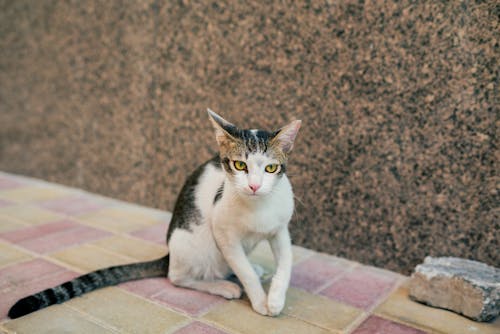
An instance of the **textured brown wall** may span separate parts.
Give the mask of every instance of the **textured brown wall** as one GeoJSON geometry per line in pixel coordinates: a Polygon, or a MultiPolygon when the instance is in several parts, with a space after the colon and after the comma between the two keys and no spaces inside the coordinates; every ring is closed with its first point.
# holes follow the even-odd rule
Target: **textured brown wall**
{"type": "Polygon", "coordinates": [[[204,109],[210,107],[238,125],[273,129],[296,117],[304,120],[289,170],[297,198],[297,214],[291,226],[294,242],[312,248],[406,273],[427,254],[461,256],[499,265],[499,192],[498,109],[499,5],[495,1],[407,2],[379,4],[383,1],[328,1],[320,6],[270,1],[268,5],[235,1],[199,4],[189,1],[2,1],[0,7],[0,169],[47,179],[134,202],[171,210],[183,179],[198,164],[215,153],[216,144],[204,109]]]}

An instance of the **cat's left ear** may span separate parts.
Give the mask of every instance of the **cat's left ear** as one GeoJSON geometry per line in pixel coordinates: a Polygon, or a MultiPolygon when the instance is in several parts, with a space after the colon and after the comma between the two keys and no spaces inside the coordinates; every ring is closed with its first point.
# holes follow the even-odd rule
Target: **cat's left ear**
{"type": "Polygon", "coordinates": [[[207,109],[208,114],[216,133],[216,139],[220,147],[226,146],[228,144],[236,142],[236,140],[233,135],[237,128],[231,123],[227,121],[223,118],[211,110],[207,109]]]}
{"type": "Polygon", "coordinates": [[[301,120],[295,120],[290,123],[284,127],[277,131],[273,139],[272,138],[272,143],[276,145],[286,154],[287,154],[291,151],[293,147],[294,141],[301,126],[301,120]]]}

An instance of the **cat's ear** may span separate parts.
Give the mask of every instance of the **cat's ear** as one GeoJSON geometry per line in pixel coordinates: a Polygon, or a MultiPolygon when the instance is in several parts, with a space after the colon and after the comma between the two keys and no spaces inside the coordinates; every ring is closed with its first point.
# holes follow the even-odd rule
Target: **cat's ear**
{"type": "Polygon", "coordinates": [[[272,144],[278,146],[286,155],[291,151],[293,147],[294,141],[301,126],[301,120],[295,120],[290,123],[276,132],[275,136],[272,140],[272,144]]]}
{"type": "Polygon", "coordinates": [[[236,142],[236,140],[231,133],[234,133],[236,129],[236,126],[226,120],[211,110],[207,109],[208,115],[209,113],[209,118],[215,130],[216,135],[216,139],[220,147],[226,146],[227,144],[236,142]]]}

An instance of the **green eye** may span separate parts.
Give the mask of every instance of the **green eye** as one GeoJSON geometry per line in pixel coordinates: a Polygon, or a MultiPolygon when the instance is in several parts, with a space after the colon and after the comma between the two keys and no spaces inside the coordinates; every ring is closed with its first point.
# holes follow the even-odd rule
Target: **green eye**
{"type": "Polygon", "coordinates": [[[270,164],[265,167],[265,171],[269,173],[273,173],[277,171],[278,167],[278,164],[270,164]]]}
{"type": "Polygon", "coordinates": [[[234,161],[233,163],[236,170],[242,171],[246,169],[247,166],[245,162],[241,161],[234,161]]]}

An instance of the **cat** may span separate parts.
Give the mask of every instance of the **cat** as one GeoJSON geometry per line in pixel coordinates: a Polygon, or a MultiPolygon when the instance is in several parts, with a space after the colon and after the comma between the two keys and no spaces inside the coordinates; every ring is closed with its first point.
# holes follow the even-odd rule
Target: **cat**
{"type": "Polygon", "coordinates": [[[227,279],[231,274],[235,274],[251,302],[251,306],[257,313],[268,316],[278,316],[284,307],[286,293],[290,280],[292,264],[292,252],[288,225],[294,210],[293,190],[286,174],[287,159],[302,122],[297,120],[274,132],[259,130],[243,130],[230,123],[208,108],[209,118],[214,128],[219,150],[219,154],[196,169],[186,181],[177,199],[167,233],[168,254],[154,261],[114,266],[89,273],[57,286],[20,299],[13,305],[8,314],[10,318],[16,318],[100,288],[132,280],[154,277],[168,277],[174,285],[206,292],[229,299],[241,298],[242,291],[240,285],[227,279]],[[259,269],[249,262],[247,255],[262,240],[269,241],[276,263],[276,271],[271,282],[268,295],[264,292],[259,275],[259,269]]]}

